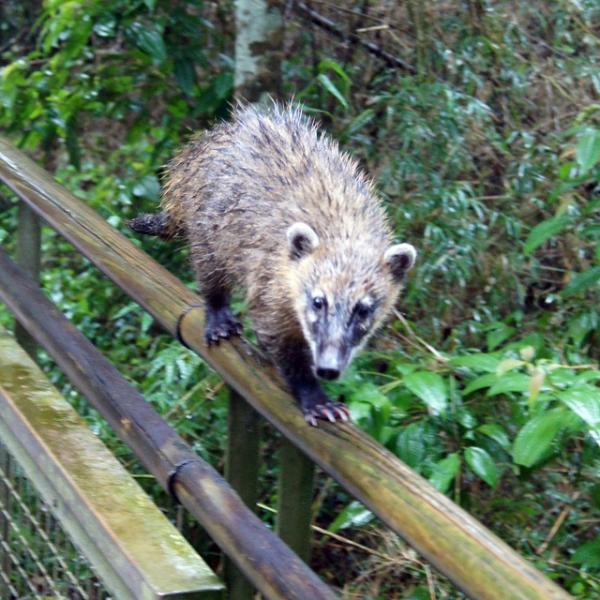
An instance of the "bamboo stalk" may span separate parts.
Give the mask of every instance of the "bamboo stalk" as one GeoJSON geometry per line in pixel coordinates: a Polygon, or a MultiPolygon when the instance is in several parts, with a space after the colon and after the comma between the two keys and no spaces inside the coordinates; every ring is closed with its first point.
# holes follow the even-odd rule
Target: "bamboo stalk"
{"type": "Polygon", "coordinates": [[[543,575],[508,546],[389,452],[351,424],[320,424],[319,429],[308,426],[274,371],[266,366],[254,350],[240,339],[209,349],[203,344],[204,312],[198,306],[200,299],[174,277],[106,223],[101,217],[52,180],[43,170],[10,144],[0,139],[0,176],[7,184],[123,289],[149,311],[170,333],[177,333],[283,434],[368,507],[468,595],[478,599],[557,599],[571,597],[543,575]]]}

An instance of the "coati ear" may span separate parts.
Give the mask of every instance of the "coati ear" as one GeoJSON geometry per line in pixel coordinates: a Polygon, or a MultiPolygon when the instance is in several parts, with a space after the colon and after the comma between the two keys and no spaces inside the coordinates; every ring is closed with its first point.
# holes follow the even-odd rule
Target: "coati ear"
{"type": "Polygon", "coordinates": [[[319,238],[313,229],[305,223],[300,222],[296,222],[289,227],[286,234],[288,243],[289,255],[292,260],[297,260],[310,253],[319,245],[319,238]]]}
{"type": "Polygon", "coordinates": [[[416,250],[411,244],[405,243],[395,244],[388,248],[384,254],[384,261],[389,267],[395,279],[399,281],[402,280],[406,272],[412,268],[416,260],[417,254],[416,250]]]}

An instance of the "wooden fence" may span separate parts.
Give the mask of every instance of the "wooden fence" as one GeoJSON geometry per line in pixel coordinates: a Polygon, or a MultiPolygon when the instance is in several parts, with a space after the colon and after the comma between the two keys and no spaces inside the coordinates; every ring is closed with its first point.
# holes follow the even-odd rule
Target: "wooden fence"
{"type": "MultiPolygon", "coordinates": [[[[295,553],[263,525],[216,472],[188,449],[186,445],[76,330],[5,255],[0,255],[0,296],[20,322],[52,356],[79,389],[98,408],[151,473],[197,517],[216,542],[259,591],[267,598],[327,598],[333,595],[296,555],[307,556],[313,461],[321,467],[473,599],[541,599],[570,597],[487,529],[377,443],[351,424],[320,424],[318,430],[307,425],[276,373],[245,341],[237,340],[209,349],[203,343],[204,314],[201,299],[77,198],[53,181],[49,175],[9,143],[0,139],[0,177],[21,199],[145,309],[170,333],[177,336],[215,369],[235,391],[230,408],[230,448],[227,471],[232,484],[252,507],[255,499],[258,448],[255,435],[244,435],[244,430],[256,430],[256,410],[286,437],[282,456],[278,522],[278,532],[295,553]]],[[[248,588],[233,575],[229,583],[231,597],[248,597],[248,588]]]]}

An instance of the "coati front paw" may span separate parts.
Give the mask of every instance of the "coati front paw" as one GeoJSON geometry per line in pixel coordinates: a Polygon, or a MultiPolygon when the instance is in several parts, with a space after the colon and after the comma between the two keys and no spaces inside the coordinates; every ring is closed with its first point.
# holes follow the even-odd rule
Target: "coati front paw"
{"type": "Polygon", "coordinates": [[[337,421],[343,421],[345,422],[350,420],[350,412],[346,405],[340,402],[334,402],[320,389],[311,394],[302,394],[300,398],[301,409],[307,423],[314,427],[318,427],[318,419],[327,420],[333,423],[337,421]]]}
{"type": "Polygon", "coordinates": [[[206,315],[205,336],[205,341],[208,346],[215,345],[219,343],[221,339],[226,339],[232,336],[237,336],[241,335],[243,329],[242,325],[235,317],[228,306],[224,306],[218,309],[208,309],[206,315]]]}

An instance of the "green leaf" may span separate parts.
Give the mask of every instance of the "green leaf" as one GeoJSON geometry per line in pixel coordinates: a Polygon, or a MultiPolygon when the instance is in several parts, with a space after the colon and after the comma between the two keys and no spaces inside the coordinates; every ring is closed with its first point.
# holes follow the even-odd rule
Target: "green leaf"
{"type": "Polygon", "coordinates": [[[473,471],[484,481],[491,487],[495,487],[498,480],[498,470],[496,464],[490,456],[484,449],[477,447],[467,447],[464,453],[466,462],[473,471]]]}
{"type": "Polygon", "coordinates": [[[596,266],[576,274],[562,291],[561,294],[564,297],[572,296],[587,288],[600,282],[600,266],[596,266]]]}
{"type": "Polygon", "coordinates": [[[194,88],[196,81],[196,75],[193,62],[187,59],[181,59],[175,61],[173,69],[175,77],[182,91],[188,96],[192,96],[194,92],[194,88]]]}
{"type": "Polygon", "coordinates": [[[340,64],[335,61],[327,58],[320,61],[318,65],[318,69],[319,73],[323,73],[327,70],[331,70],[335,72],[343,81],[346,86],[349,87],[351,83],[351,79],[340,64]]]}
{"type": "Polygon", "coordinates": [[[458,453],[452,453],[445,458],[434,465],[432,474],[429,478],[430,483],[440,491],[440,492],[445,493],[458,473],[460,468],[461,461],[458,453]]]}
{"type": "Polygon", "coordinates": [[[530,232],[524,244],[524,253],[527,257],[537,248],[551,237],[555,235],[567,227],[571,222],[569,218],[564,216],[559,216],[544,221],[535,226],[530,232]]]}
{"type": "Polygon", "coordinates": [[[576,563],[584,565],[589,569],[596,569],[600,568],[600,535],[593,540],[583,544],[584,545],[579,546],[573,555],[572,560],[576,563]]]}
{"type": "Polygon", "coordinates": [[[379,416],[382,423],[386,423],[389,418],[391,407],[391,402],[387,396],[381,392],[377,386],[369,382],[365,382],[360,385],[355,387],[349,399],[349,403],[352,405],[360,403],[371,406],[375,414],[379,416]]]}
{"type": "Polygon", "coordinates": [[[516,373],[510,372],[498,378],[497,382],[492,385],[486,395],[491,396],[513,392],[519,392],[524,393],[529,391],[530,378],[531,377],[523,373],[516,373]]]}
{"type": "Polygon", "coordinates": [[[600,129],[591,128],[584,133],[580,139],[576,147],[576,159],[582,174],[586,173],[596,165],[600,160],[600,129]]]}
{"type": "Polygon", "coordinates": [[[418,469],[424,461],[426,457],[427,442],[426,437],[426,426],[422,423],[412,423],[399,432],[396,442],[396,455],[409,466],[413,468],[418,469]]]}
{"type": "Polygon", "coordinates": [[[463,391],[463,395],[467,395],[473,392],[484,388],[488,388],[498,381],[498,376],[494,373],[488,373],[473,380],[467,385],[463,391]]]}
{"type": "Polygon", "coordinates": [[[361,129],[370,122],[372,121],[375,116],[375,112],[371,109],[367,109],[362,112],[349,123],[346,129],[346,135],[352,135],[361,129]]]}
{"type": "Polygon", "coordinates": [[[133,42],[139,49],[153,58],[156,63],[161,63],[165,61],[167,57],[166,47],[163,40],[162,34],[157,27],[150,23],[143,23],[136,21],[129,26],[127,30],[127,34],[133,42]]]}
{"type": "Polygon", "coordinates": [[[349,107],[348,102],[340,91],[326,74],[322,73],[317,76],[318,80],[322,85],[330,94],[334,96],[343,107],[347,109],[349,107]]]}
{"type": "Polygon", "coordinates": [[[515,463],[523,466],[530,467],[546,457],[556,436],[561,429],[564,422],[565,412],[563,408],[556,408],[537,416],[527,422],[517,435],[513,445],[513,459],[515,463]]]}
{"type": "Polygon", "coordinates": [[[503,323],[500,323],[492,330],[487,333],[486,338],[486,342],[489,350],[493,350],[503,342],[509,338],[515,331],[515,328],[509,326],[503,323]]]}
{"type": "Polygon", "coordinates": [[[560,392],[558,395],[559,400],[567,406],[588,425],[590,434],[596,443],[600,446],[600,389],[587,384],[582,384],[575,387],[572,387],[560,392]]]}
{"type": "Polygon", "coordinates": [[[453,367],[465,367],[477,371],[495,373],[501,360],[496,356],[492,354],[482,353],[478,353],[469,355],[454,357],[448,361],[448,364],[453,367]]]}
{"type": "Polygon", "coordinates": [[[446,385],[443,379],[439,374],[428,371],[416,371],[405,376],[403,381],[407,388],[422,400],[430,409],[435,414],[439,414],[445,411],[447,406],[448,396],[446,385]]]}
{"type": "Polygon", "coordinates": [[[328,530],[334,533],[342,529],[353,527],[360,527],[370,522],[374,518],[374,514],[357,501],[353,501],[341,511],[329,527],[328,530]]]}
{"type": "Polygon", "coordinates": [[[476,431],[490,438],[500,445],[503,449],[508,450],[510,446],[510,440],[504,428],[497,424],[491,423],[481,425],[476,431]]]}

